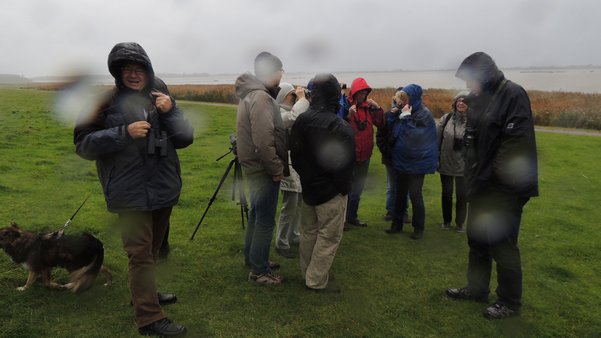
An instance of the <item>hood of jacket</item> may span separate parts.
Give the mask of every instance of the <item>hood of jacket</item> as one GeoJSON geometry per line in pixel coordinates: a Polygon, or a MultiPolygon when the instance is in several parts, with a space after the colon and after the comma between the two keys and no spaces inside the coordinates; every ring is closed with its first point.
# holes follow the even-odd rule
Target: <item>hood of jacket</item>
{"type": "Polygon", "coordinates": [[[154,71],[150,60],[146,52],[138,43],[132,42],[123,42],[115,45],[110,52],[108,58],[108,66],[110,74],[114,77],[116,88],[121,89],[126,88],[121,79],[121,72],[120,70],[123,65],[127,63],[137,63],[144,67],[147,71],[147,84],[145,90],[150,90],[153,86],[155,81],[154,76],[154,71]]]}
{"type": "Polygon", "coordinates": [[[403,87],[402,91],[406,93],[409,97],[409,104],[412,108],[413,112],[417,110],[422,106],[422,102],[421,98],[423,92],[421,86],[420,86],[416,84],[410,84],[410,85],[403,87]]]}
{"type": "Polygon", "coordinates": [[[354,99],[354,95],[359,91],[367,89],[369,95],[369,93],[373,89],[369,86],[364,78],[356,78],[352,82],[348,97],[350,104],[352,105],[356,104],[355,100],[354,99]]]}
{"type": "Polygon", "coordinates": [[[279,87],[280,89],[275,99],[276,103],[281,107],[283,104],[284,100],[289,93],[294,91],[295,89],[293,85],[289,83],[283,82],[281,82],[279,87]]]}
{"type": "Polygon", "coordinates": [[[463,80],[476,80],[481,86],[483,91],[488,92],[492,92],[496,88],[498,83],[504,79],[504,75],[502,71],[500,71],[492,58],[487,54],[483,52],[477,52],[472,54],[463,60],[456,73],[455,76],[463,80]]]}
{"type": "Polygon", "coordinates": [[[236,95],[240,100],[247,96],[250,92],[258,90],[264,91],[268,93],[269,92],[263,82],[259,80],[256,76],[250,73],[244,73],[237,78],[235,83],[235,87],[236,95]]]}
{"type": "Polygon", "coordinates": [[[341,92],[339,83],[335,76],[331,74],[318,74],[311,80],[313,84],[312,87],[310,108],[319,111],[330,112],[336,114],[339,109],[341,92]]]}

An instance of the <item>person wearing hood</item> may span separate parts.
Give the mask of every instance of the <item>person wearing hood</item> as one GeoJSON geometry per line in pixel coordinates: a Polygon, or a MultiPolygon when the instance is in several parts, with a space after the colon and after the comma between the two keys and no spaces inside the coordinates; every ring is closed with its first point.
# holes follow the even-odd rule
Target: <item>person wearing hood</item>
{"type": "MultiPolygon", "coordinates": [[[[276,252],[282,256],[288,258],[294,258],[295,256],[291,249],[291,244],[298,244],[300,240],[299,225],[300,227],[300,217],[302,202],[302,190],[299,176],[289,161],[290,176],[284,178],[280,183],[280,189],[283,195],[275,246],[276,252]]],[[[276,102],[279,106],[282,120],[288,131],[292,126],[299,115],[306,111],[309,107],[309,102],[305,96],[305,89],[301,87],[294,88],[291,84],[282,82],[280,85],[280,90],[276,98],[276,102]]]]}
{"type": "Polygon", "coordinates": [[[538,168],[533,116],[528,95],[522,87],[506,78],[489,55],[478,51],[464,59],[455,76],[465,81],[471,93],[466,99],[469,106],[464,144],[466,157],[465,170],[466,192],[469,205],[467,220],[467,233],[469,249],[466,287],[447,289],[446,294],[453,299],[487,302],[493,259],[496,263],[497,276],[496,302],[484,310],[483,315],[489,319],[500,319],[517,315],[521,312],[522,276],[520,251],[517,245],[523,208],[530,198],[538,195],[538,168]]]}
{"type": "Polygon", "coordinates": [[[339,288],[329,283],[330,277],[329,272],[342,237],[347,203],[347,195],[351,189],[355,156],[355,145],[353,131],[348,124],[337,116],[340,94],[340,87],[336,78],[330,74],[318,74],[312,79],[311,102],[309,110],[300,115],[292,127],[290,142],[292,164],[300,176],[304,203],[302,208],[301,225],[301,240],[299,249],[301,273],[307,289],[325,292],[340,292],[339,288]]]}
{"type": "Polygon", "coordinates": [[[397,178],[397,187],[393,220],[390,228],[385,231],[390,234],[402,232],[403,224],[403,215],[407,202],[406,196],[409,192],[412,208],[412,224],[414,231],[410,238],[418,240],[422,238],[425,227],[425,208],[422,191],[425,174],[435,173],[438,159],[438,152],[436,128],[435,122],[430,111],[422,102],[422,88],[415,84],[410,84],[397,94],[396,100],[402,108],[397,114],[390,115],[387,122],[388,128],[392,134],[393,143],[392,150],[392,159],[397,178]]]}
{"type": "Polygon", "coordinates": [[[353,80],[349,93],[349,101],[351,105],[346,118],[355,134],[356,155],[355,170],[355,176],[353,180],[353,188],[349,194],[349,198],[346,219],[346,224],[355,226],[364,227],[368,225],[358,219],[358,213],[360,198],[366,182],[371,157],[374,145],[374,125],[380,127],[385,126],[384,111],[373,99],[368,99],[368,95],[372,90],[364,78],[357,78],[353,80]]]}
{"type": "Polygon", "coordinates": [[[285,281],[283,277],[273,273],[272,269],[279,265],[269,261],[269,252],[275,226],[280,180],[289,175],[286,130],[281,116],[279,107],[275,101],[279,88],[278,88],[283,72],[282,63],[279,58],[267,52],[261,52],[254,60],[254,74],[246,73],[239,76],[235,84],[236,95],[239,99],[237,114],[237,155],[244,174],[246,176],[250,194],[250,206],[248,224],[246,229],[244,253],[245,263],[251,269],[247,280],[262,285],[278,285],[285,281]]]}
{"type": "Polygon", "coordinates": [[[457,232],[464,232],[464,222],[466,217],[467,203],[465,197],[465,191],[464,172],[465,160],[463,152],[463,140],[467,118],[467,113],[468,107],[465,100],[469,93],[468,91],[462,91],[455,96],[452,106],[453,111],[446,114],[441,117],[437,126],[438,142],[440,152],[438,169],[440,176],[442,187],[442,210],[443,218],[442,229],[447,230],[451,229],[453,198],[453,190],[455,185],[456,199],[456,206],[455,223],[457,232]]]}
{"type": "Polygon", "coordinates": [[[141,334],[173,336],[185,333],[185,327],[173,323],[167,319],[161,305],[173,303],[177,300],[174,294],[157,293],[154,268],[159,253],[159,249],[169,225],[169,221],[173,206],[178,202],[181,189],[180,165],[176,149],[183,148],[193,143],[193,130],[171,96],[165,83],[155,75],[149,57],[139,44],[133,42],[117,43],[110,52],[108,58],[108,68],[115,81],[115,87],[110,95],[91,116],[80,116],[74,131],[74,140],[77,154],[85,159],[95,160],[100,182],[102,186],[108,210],[118,214],[124,248],[127,253],[129,262],[129,284],[136,323],[141,334]]]}

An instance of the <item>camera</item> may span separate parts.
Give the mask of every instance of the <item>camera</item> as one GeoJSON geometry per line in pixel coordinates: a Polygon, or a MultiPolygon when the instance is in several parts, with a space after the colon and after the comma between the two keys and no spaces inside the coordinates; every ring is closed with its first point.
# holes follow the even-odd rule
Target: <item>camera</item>
{"type": "Polygon", "coordinates": [[[356,120],[356,125],[358,129],[358,130],[362,131],[366,129],[368,124],[367,120],[359,121],[361,120],[356,120]]]}
{"type": "Polygon", "coordinates": [[[235,155],[237,155],[237,139],[235,134],[230,134],[229,139],[230,144],[230,148],[235,155]]]}
{"type": "Polygon", "coordinates": [[[453,150],[457,151],[462,149],[464,141],[462,138],[457,138],[456,136],[453,140],[453,150]]]}
{"type": "Polygon", "coordinates": [[[167,135],[166,131],[160,131],[158,138],[154,129],[150,129],[147,138],[147,155],[153,155],[158,152],[161,157],[167,157],[167,135]]]}
{"type": "Polygon", "coordinates": [[[463,141],[463,145],[467,148],[472,147],[475,143],[476,135],[477,131],[474,127],[467,126],[464,135],[463,141]]]}

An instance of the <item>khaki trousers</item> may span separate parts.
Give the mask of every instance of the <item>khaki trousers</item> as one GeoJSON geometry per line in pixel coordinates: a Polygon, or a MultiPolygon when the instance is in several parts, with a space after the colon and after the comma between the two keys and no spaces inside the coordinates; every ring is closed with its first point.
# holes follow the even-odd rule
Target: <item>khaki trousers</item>
{"type": "Polygon", "coordinates": [[[122,231],[122,237],[123,247],[128,256],[128,264],[129,274],[128,279],[135,316],[136,323],[139,328],[150,324],[166,317],[158,301],[157,290],[155,283],[155,264],[158,257],[158,252],[169,224],[172,207],[150,211],[139,211],[119,213],[119,219],[122,231]]]}
{"type": "Polygon", "coordinates": [[[329,271],[342,237],[347,205],[347,196],[343,196],[339,194],[330,200],[318,206],[310,206],[303,203],[301,219],[301,240],[299,248],[301,273],[305,281],[307,287],[318,289],[323,289],[328,285],[329,271]]]}

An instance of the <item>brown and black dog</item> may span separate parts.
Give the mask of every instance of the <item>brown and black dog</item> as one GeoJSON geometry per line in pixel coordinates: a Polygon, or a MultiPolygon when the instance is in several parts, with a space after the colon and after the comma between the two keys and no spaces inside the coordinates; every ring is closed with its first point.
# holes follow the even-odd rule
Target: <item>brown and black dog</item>
{"type": "Polygon", "coordinates": [[[43,234],[35,234],[21,229],[13,222],[11,226],[0,229],[0,246],[14,262],[23,266],[30,272],[25,285],[16,289],[20,291],[27,290],[40,276],[44,285],[51,288],[66,289],[76,292],[83,291],[91,287],[99,272],[103,273],[107,280],[106,285],[110,285],[112,281],[112,273],[103,265],[104,255],[103,243],[91,234],[85,233],[78,235],[61,235],[57,233],[43,234]],[[70,274],[70,281],[66,284],[58,284],[52,280],[51,272],[54,267],[64,267],[70,274]]]}

